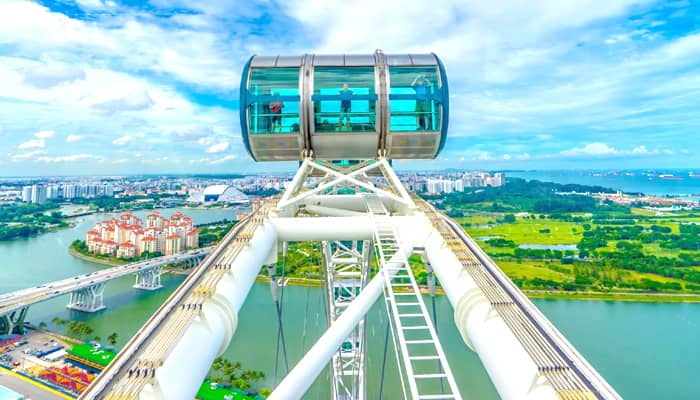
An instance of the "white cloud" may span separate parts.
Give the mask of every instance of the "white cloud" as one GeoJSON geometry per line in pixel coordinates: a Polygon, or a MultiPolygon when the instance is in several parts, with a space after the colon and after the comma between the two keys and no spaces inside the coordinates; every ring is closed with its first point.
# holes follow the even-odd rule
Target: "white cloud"
{"type": "Polygon", "coordinates": [[[34,134],[34,138],[35,137],[38,139],[47,139],[52,137],[56,134],[54,133],[56,132],[48,130],[46,131],[41,131],[34,134]]]}
{"type": "Polygon", "coordinates": [[[237,158],[236,157],[235,155],[227,155],[223,157],[215,160],[210,161],[209,164],[212,165],[221,164],[227,161],[231,161],[237,158]]]}
{"type": "Polygon", "coordinates": [[[41,154],[43,154],[46,152],[43,150],[35,150],[30,152],[14,154],[10,156],[10,160],[14,162],[20,162],[41,154]]]}
{"type": "Polygon", "coordinates": [[[70,143],[76,142],[82,140],[83,137],[78,135],[69,134],[66,138],[66,140],[69,144],[70,143]]]}
{"type": "Polygon", "coordinates": [[[100,0],[76,0],[76,2],[81,8],[88,9],[101,9],[105,8],[106,5],[110,5],[112,6],[115,4],[110,1],[108,1],[104,2],[100,0]]]}
{"type": "Polygon", "coordinates": [[[561,152],[561,155],[568,156],[597,156],[614,155],[618,153],[618,150],[604,143],[600,142],[595,142],[593,143],[589,143],[582,147],[576,147],[569,150],[565,150],[561,152]]]}
{"type": "Polygon", "coordinates": [[[526,153],[523,153],[516,156],[517,161],[518,160],[523,160],[521,161],[528,160],[531,158],[530,154],[526,153]]]}
{"type": "Polygon", "coordinates": [[[112,164],[123,164],[128,162],[130,161],[126,158],[120,158],[122,159],[117,159],[112,161],[112,164]]]}
{"type": "Polygon", "coordinates": [[[547,141],[552,139],[554,137],[550,134],[538,134],[537,136],[536,134],[536,139],[542,141],[547,141]]]}
{"type": "Polygon", "coordinates": [[[93,105],[93,108],[110,113],[125,111],[138,111],[147,109],[154,105],[154,101],[146,91],[140,91],[135,93],[130,93],[122,97],[108,100],[97,103],[93,105]]]}
{"type": "Polygon", "coordinates": [[[502,160],[506,160],[506,161],[511,159],[511,156],[508,154],[504,154],[502,158],[504,159],[502,160]]]}
{"type": "Polygon", "coordinates": [[[43,148],[46,146],[45,141],[44,139],[32,139],[25,142],[21,143],[17,146],[20,149],[41,148],[43,148]]]}
{"type": "Polygon", "coordinates": [[[112,142],[113,144],[118,146],[122,146],[128,143],[133,140],[133,137],[130,135],[125,135],[113,140],[112,142]]]}
{"type": "Polygon", "coordinates": [[[48,64],[42,63],[28,68],[24,74],[24,82],[34,87],[42,89],[50,88],[63,83],[83,79],[85,78],[85,72],[82,68],[61,63],[54,63],[48,64]]]}
{"type": "Polygon", "coordinates": [[[635,147],[632,151],[633,154],[638,154],[640,155],[645,154],[649,154],[649,152],[646,147],[647,146],[642,145],[641,146],[635,147]]]}
{"type": "Polygon", "coordinates": [[[36,158],[36,161],[46,163],[61,163],[72,162],[91,159],[100,161],[104,159],[102,157],[91,154],[75,154],[71,155],[51,157],[44,156],[36,158]]]}
{"type": "Polygon", "coordinates": [[[212,145],[206,149],[206,153],[219,153],[225,151],[229,148],[229,143],[228,141],[224,141],[219,143],[212,145]]]}

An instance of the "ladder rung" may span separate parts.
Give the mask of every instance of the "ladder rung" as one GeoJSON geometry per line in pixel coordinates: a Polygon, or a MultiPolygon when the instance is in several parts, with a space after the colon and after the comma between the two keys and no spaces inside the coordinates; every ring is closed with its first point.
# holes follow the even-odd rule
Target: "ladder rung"
{"type": "Polygon", "coordinates": [[[419,326],[405,326],[401,328],[404,330],[427,330],[429,326],[425,325],[421,325],[419,326]]]}
{"type": "Polygon", "coordinates": [[[395,286],[401,286],[405,287],[408,286],[412,286],[412,283],[393,283],[390,285],[395,286]]]}
{"type": "Polygon", "coordinates": [[[426,360],[439,360],[440,358],[439,356],[435,355],[431,356],[409,356],[409,359],[413,361],[426,360]]]}
{"type": "Polygon", "coordinates": [[[398,314],[400,318],[401,317],[423,317],[425,316],[421,313],[410,313],[408,314],[398,314]]]}
{"type": "Polygon", "coordinates": [[[415,340],[405,340],[405,343],[408,344],[426,344],[433,343],[435,342],[431,339],[419,339],[415,340]]]}
{"type": "Polygon", "coordinates": [[[440,373],[436,374],[416,374],[415,373],[414,378],[427,379],[432,379],[443,378],[447,377],[447,375],[443,373],[440,373]]]}
{"type": "Polygon", "coordinates": [[[421,304],[417,302],[406,302],[400,303],[396,302],[395,304],[398,306],[417,306],[421,304]]]}
{"type": "Polygon", "coordinates": [[[453,399],[457,398],[454,395],[450,394],[435,394],[433,395],[419,395],[419,399],[431,400],[448,399],[453,399]]]}
{"type": "Polygon", "coordinates": [[[416,296],[416,293],[412,292],[397,292],[399,293],[394,293],[394,296],[416,296]]]}

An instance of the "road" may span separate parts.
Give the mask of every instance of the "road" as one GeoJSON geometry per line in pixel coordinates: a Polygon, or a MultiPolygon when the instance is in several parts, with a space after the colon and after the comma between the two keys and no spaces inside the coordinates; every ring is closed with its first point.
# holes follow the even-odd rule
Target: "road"
{"type": "Polygon", "coordinates": [[[107,281],[160,266],[184,261],[189,258],[204,257],[212,251],[213,246],[201,249],[191,250],[172,255],[159,257],[147,260],[101,270],[34,287],[0,295],[0,315],[4,315],[32,304],[44,301],[107,281]]]}

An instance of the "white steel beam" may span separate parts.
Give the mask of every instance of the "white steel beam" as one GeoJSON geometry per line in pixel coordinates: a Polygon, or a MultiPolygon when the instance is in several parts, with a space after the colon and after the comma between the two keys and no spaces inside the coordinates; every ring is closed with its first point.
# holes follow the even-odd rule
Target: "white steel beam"
{"type": "MultiPolygon", "coordinates": [[[[382,274],[377,274],[367,285],[336,321],[326,331],[306,354],[289,373],[268,398],[268,400],[292,400],[299,399],[303,396],[319,374],[326,366],[343,342],[354,328],[365,315],[383,292],[384,280],[382,274]]],[[[404,261],[396,262],[392,260],[386,265],[402,265],[404,261]]],[[[407,252],[402,256],[407,258],[407,252]]]]}

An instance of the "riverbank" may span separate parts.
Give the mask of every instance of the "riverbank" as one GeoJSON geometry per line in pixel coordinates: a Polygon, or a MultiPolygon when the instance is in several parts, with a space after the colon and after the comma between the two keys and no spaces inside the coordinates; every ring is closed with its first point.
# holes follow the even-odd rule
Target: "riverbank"
{"type": "Polygon", "coordinates": [[[128,262],[115,259],[113,260],[107,260],[99,257],[87,255],[82,253],[78,251],[73,248],[69,247],[68,252],[73,256],[80,259],[91,262],[113,267],[128,264],[128,262]]]}
{"type": "Polygon", "coordinates": [[[531,299],[572,300],[601,301],[613,301],[636,302],[653,303],[651,302],[664,303],[700,303],[700,294],[674,293],[635,293],[613,292],[563,292],[524,290],[525,295],[531,299]]]}

